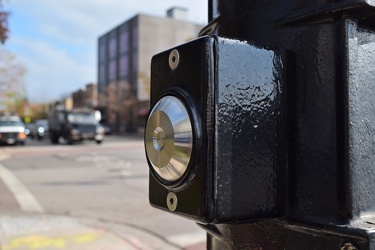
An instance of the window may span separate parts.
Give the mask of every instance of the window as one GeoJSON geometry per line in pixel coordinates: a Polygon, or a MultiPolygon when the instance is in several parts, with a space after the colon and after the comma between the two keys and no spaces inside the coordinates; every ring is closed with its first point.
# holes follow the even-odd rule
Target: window
{"type": "Polygon", "coordinates": [[[105,62],[106,58],[106,46],[105,41],[104,39],[100,41],[99,46],[99,62],[105,62]]]}
{"type": "Polygon", "coordinates": [[[120,49],[120,53],[122,54],[128,52],[129,48],[129,35],[127,27],[121,29],[120,39],[120,43],[119,45],[120,49]]]}
{"type": "Polygon", "coordinates": [[[106,82],[106,76],[105,73],[106,75],[105,66],[104,64],[100,64],[99,67],[99,82],[106,82]]]}
{"type": "Polygon", "coordinates": [[[113,81],[116,80],[116,72],[117,74],[116,65],[116,60],[111,60],[108,65],[108,75],[109,81],[113,81]]]}
{"type": "Polygon", "coordinates": [[[136,23],[133,27],[133,49],[136,48],[137,48],[138,42],[138,29],[136,25],[136,23]]]}
{"type": "Polygon", "coordinates": [[[106,85],[105,82],[99,82],[98,87],[98,91],[100,94],[104,94],[105,93],[105,89],[106,85]]]}
{"type": "Polygon", "coordinates": [[[119,61],[119,74],[121,78],[123,78],[127,76],[128,76],[129,72],[129,59],[127,55],[123,55],[123,57],[122,55],[119,61]]]}
{"type": "Polygon", "coordinates": [[[111,59],[116,57],[117,49],[117,40],[114,32],[113,35],[110,36],[109,43],[109,58],[111,59]]]}

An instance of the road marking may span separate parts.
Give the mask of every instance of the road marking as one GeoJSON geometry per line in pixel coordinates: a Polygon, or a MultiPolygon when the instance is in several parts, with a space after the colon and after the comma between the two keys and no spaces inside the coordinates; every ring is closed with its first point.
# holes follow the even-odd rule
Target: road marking
{"type": "Polygon", "coordinates": [[[4,152],[4,151],[0,149],[0,161],[3,160],[7,160],[5,159],[9,158],[9,155],[5,153],[4,152]]]}
{"type": "Polygon", "coordinates": [[[39,249],[43,248],[54,249],[58,249],[65,248],[68,244],[72,244],[77,245],[86,244],[90,243],[94,241],[105,232],[89,232],[76,235],[59,237],[48,237],[41,235],[36,235],[24,236],[11,239],[10,243],[1,247],[3,250],[22,249],[26,248],[29,249],[39,249]]]}
{"type": "Polygon", "coordinates": [[[33,195],[22,183],[15,175],[0,163],[0,178],[14,196],[20,207],[23,211],[30,212],[43,212],[44,210],[42,207],[33,195]]]}

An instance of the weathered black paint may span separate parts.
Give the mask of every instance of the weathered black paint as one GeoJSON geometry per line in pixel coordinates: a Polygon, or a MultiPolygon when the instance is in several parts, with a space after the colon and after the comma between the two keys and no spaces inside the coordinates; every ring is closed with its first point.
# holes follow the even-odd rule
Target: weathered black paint
{"type": "Polygon", "coordinates": [[[279,218],[274,220],[265,220],[239,225],[210,225],[205,227],[209,234],[208,249],[341,249],[347,241],[359,249],[375,249],[374,241],[375,217],[375,77],[375,1],[371,0],[318,0],[314,1],[292,0],[238,0],[234,1],[210,0],[218,3],[220,16],[215,20],[211,20],[212,29],[206,28],[202,33],[213,33],[218,35],[243,39],[261,44],[270,44],[288,51],[290,55],[286,63],[288,70],[285,86],[286,100],[285,139],[286,143],[287,189],[286,194],[287,200],[285,213],[279,218]]]}
{"type": "Polygon", "coordinates": [[[207,249],[218,249],[222,250],[231,249],[243,249],[247,250],[270,249],[281,250],[288,249],[298,250],[302,249],[331,250],[346,250],[373,249],[375,246],[373,240],[373,234],[365,229],[361,229],[367,227],[366,223],[356,224],[357,228],[349,228],[342,225],[341,227],[335,227],[328,225],[324,227],[281,220],[262,220],[251,223],[232,225],[207,225],[203,227],[209,234],[207,245],[207,249]],[[348,243],[355,248],[341,248],[348,243]]]}
{"type": "Polygon", "coordinates": [[[284,214],[285,198],[285,180],[286,170],[285,165],[284,114],[284,70],[282,56],[279,51],[259,47],[234,40],[218,39],[216,46],[215,90],[215,128],[213,141],[215,146],[214,156],[214,179],[215,205],[217,222],[236,222],[278,216],[284,214]]]}
{"type": "Polygon", "coordinates": [[[162,95],[177,95],[188,106],[197,131],[202,131],[201,136],[195,136],[195,143],[201,145],[200,149],[195,148],[194,158],[185,176],[176,183],[163,183],[151,171],[150,180],[150,203],[154,206],[167,210],[166,198],[169,191],[174,191],[178,199],[178,206],[174,212],[203,223],[231,223],[278,216],[284,214],[285,202],[285,178],[286,174],[285,161],[284,129],[285,120],[284,84],[285,70],[283,64],[285,54],[269,46],[260,47],[246,42],[212,36],[207,36],[175,48],[180,53],[180,65],[174,70],[169,69],[168,58],[172,49],[152,57],[151,102],[153,106],[162,95]]]}

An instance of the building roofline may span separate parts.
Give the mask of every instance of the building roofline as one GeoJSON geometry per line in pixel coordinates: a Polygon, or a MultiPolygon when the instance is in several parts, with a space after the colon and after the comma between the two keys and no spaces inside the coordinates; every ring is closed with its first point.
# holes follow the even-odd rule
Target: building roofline
{"type": "Polygon", "coordinates": [[[186,11],[188,11],[188,8],[187,7],[177,6],[173,6],[170,8],[166,10],[169,11],[173,9],[178,9],[186,11]]]}
{"type": "MultiPolygon", "coordinates": [[[[192,20],[185,19],[187,20],[181,19],[174,19],[169,17],[163,16],[155,15],[144,13],[137,13],[130,18],[111,28],[106,32],[101,35],[98,36],[98,40],[103,37],[107,36],[111,32],[116,29],[120,28],[123,25],[141,16],[144,16],[156,18],[171,20],[173,20],[177,22],[183,22],[193,24],[193,25],[204,26],[204,24],[201,24],[190,21],[192,20]]],[[[183,7],[171,7],[173,8],[169,8],[168,10],[176,8],[179,9],[187,10],[187,8],[183,7]]]]}

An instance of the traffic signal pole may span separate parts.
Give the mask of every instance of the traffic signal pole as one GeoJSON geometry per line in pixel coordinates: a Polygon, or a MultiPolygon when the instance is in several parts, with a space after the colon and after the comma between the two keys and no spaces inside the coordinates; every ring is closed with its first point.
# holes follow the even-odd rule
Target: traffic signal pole
{"type": "Polygon", "coordinates": [[[259,44],[272,44],[289,52],[285,65],[288,69],[285,84],[285,141],[279,143],[285,143],[285,168],[287,175],[285,189],[286,200],[283,215],[278,217],[234,224],[210,224],[202,226],[208,231],[208,249],[375,249],[374,231],[375,227],[375,34],[375,1],[321,1],[287,0],[237,1],[209,0],[209,14],[211,29],[207,26],[200,35],[211,34],[255,42],[259,44]]]}

